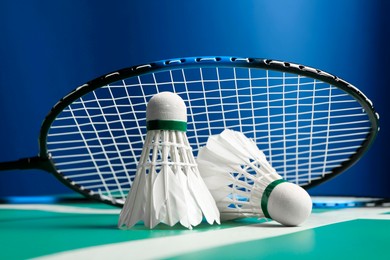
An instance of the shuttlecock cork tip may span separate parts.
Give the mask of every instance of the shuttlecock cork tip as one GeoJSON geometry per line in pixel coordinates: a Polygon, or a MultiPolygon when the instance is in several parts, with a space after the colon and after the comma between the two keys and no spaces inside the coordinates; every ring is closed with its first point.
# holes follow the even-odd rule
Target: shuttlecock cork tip
{"type": "Polygon", "coordinates": [[[274,188],[269,196],[268,201],[268,212],[270,217],[274,220],[286,226],[296,226],[302,223],[310,216],[312,208],[312,201],[308,193],[304,189],[297,185],[292,183],[286,182],[282,182],[274,188]]]}
{"type": "Polygon", "coordinates": [[[171,130],[186,131],[187,115],[187,109],[185,104],[182,98],[178,95],[174,93],[170,92],[162,92],[153,96],[148,103],[146,112],[147,128],[149,130],[171,130]]]}

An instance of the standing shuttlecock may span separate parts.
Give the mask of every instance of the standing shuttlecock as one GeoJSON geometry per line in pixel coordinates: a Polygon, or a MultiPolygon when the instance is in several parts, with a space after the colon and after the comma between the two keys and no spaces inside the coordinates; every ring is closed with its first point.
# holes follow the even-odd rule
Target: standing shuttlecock
{"type": "Polygon", "coordinates": [[[219,211],[213,198],[200,175],[199,171],[186,135],[187,123],[187,115],[185,103],[178,95],[170,92],[162,92],[152,97],[147,106],[146,116],[147,122],[147,133],[146,138],[137,168],[135,179],[120,215],[118,226],[122,228],[129,228],[135,225],[139,220],[143,220],[146,227],[153,228],[160,222],[172,226],[179,222],[188,229],[200,224],[204,216],[208,223],[219,222],[219,211]]]}
{"type": "Polygon", "coordinates": [[[310,196],[304,189],[297,185],[284,181],[282,178],[268,162],[263,152],[259,150],[257,146],[252,140],[247,138],[244,134],[226,129],[221,134],[209,137],[207,145],[200,150],[197,160],[200,172],[206,184],[213,196],[220,211],[221,219],[228,220],[245,217],[263,217],[272,219],[286,226],[295,226],[300,224],[308,218],[311,212],[312,206],[312,202],[310,196]]]}

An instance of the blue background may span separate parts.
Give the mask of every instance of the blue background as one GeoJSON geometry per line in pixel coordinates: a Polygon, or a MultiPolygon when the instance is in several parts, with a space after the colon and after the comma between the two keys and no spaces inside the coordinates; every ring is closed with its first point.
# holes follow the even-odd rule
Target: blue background
{"type": "MultiPolygon", "coordinates": [[[[290,61],[322,69],[345,79],[360,88],[374,103],[381,116],[381,131],[373,147],[359,162],[346,172],[332,180],[309,191],[315,195],[353,195],[390,197],[390,179],[387,167],[389,141],[388,128],[389,124],[387,75],[390,70],[390,43],[387,37],[390,33],[389,1],[330,0],[324,1],[302,0],[289,1],[275,0],[241,0],[154,1],[38,0],[32,1],[4,0],[0,2],[0,160],[5,161],[36,155],[38,151],[37,139],[42,121],[52,106],[63,96],[85,82],[101,75],[121,68],[167,58],[210,55],[256,57],[290,61]]],[[[11,195],[46,195],[72,192],[48,173],[32,170],[0,172],[0,196],[11,195]]]]}

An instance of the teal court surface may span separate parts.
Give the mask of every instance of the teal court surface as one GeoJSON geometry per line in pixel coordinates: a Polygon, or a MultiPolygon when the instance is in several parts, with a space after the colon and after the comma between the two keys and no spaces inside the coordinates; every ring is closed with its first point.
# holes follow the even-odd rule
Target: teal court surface
{"type": "Polygon", "coordinates": [[[192,230],[188,230],[178,225],[172,228],[161,224],[151,231],[140,223],[130,230],[121,230],[116,227],[118,219],[119,209],[96,203],[59,203],[55,204],[0,204],[0,259],[153,259],[323,259],[390,259],[389,243],[390,239],[390,205],[375,207],[357,207],[325,209],[314,209],[309,219],[299,227],[284,227],[272,221],[264,221],[249,218],[211,226],[204,222],[192,230]]]}

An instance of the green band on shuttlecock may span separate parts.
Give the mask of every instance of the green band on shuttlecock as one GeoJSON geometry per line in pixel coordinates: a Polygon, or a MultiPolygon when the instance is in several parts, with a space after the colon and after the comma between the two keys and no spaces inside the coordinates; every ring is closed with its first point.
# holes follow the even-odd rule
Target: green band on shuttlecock
{"type": "Polygon", "coordinates": [[[147,121],[147,130],[170,130],[186,132],[187,130],[187,123],[182,121],[166,120],[150,120],[152,121],[147,121]]]}
{"type": "Polygon", "coordinates": [[[261,207],[265,217],[267,218],[271,218],[268,211],[268,201],[271,194],[274,188],[278,185],[282,183],[287,182],[283,179],[279,179],[270,183],[266,188],[262,196],[261,203],[261,207]]]}

